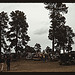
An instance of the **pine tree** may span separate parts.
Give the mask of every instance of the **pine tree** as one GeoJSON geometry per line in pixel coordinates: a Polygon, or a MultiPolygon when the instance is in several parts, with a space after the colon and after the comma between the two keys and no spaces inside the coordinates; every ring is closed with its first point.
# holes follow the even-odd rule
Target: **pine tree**
{"type": "Polygon", "coordinates": [[[7,13],[5,13],[4,11],[0,13],[0,48],[1,46],[0,51],[0,56],[1,54],[1,49],[5,50],[3,51],[7,50],[7,46],[8,47],[6,42],[5,39],[7,37],[6,33],[8,32],[6,30],[8,27],[7,23],[9,19],[7,13]]]}
{"type": "Polygon", "coordinates": [[[34,50],[37,52],[41,52],[41,45],[37,43],[36,43],[34,47],[34,50]]]}
{"type": "Polygon", "coordinates": [[[65,17],[61,15],[63,14],[61,13],[67,13],[68,12],[67,8],[68,9],[68,7],[66,7],[66,5],[62,3],[46,3],[44,4],[48,6],[44,7],[50,11],[50,17],[48,17],[52,20],[50,22],[52,23],[49,30],[49,36],[48,37],[51,41],[52,39],[52,49],[54,53],[54,46],[56,45],[54,45],[57,41],[58,38],[56,39],[57,34],[55,33],[58,33],[59,27],[64,25],[65,23],[65,17]]]}
{"type": "Polygon", "coordinates": [[[8,33],[8,37],[10,42],[11,42],[10,46],[11,48],[15,47],[15,51],[17,55],[18,50],[25,48],[26,45],[30,39],[30,38],[27,34],[28,27],[29,27],[27,22],[26,21],[26,16],[22,11],[16,10],[17,11],[13,11],[10,13],[11,21],[9,23],[11,27],[9,32],[8,33]],[[18,48],[18,49],[17,50],[17,48],[18,48]]]}
{"type": "Polygon", "coordinates": [[[51,49],[48,45],[45,50],[46,50],[47,53],[50,53],[51,51],[51,49]]]}

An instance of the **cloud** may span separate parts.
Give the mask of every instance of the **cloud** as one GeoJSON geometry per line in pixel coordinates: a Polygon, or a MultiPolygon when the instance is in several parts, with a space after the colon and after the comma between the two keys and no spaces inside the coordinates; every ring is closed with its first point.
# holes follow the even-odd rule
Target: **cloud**
{"type": "Polygon", "coordinates": [[[48,28],[41,28],[36,30],[35,29],[34,34],[39,35],[47,34],[48,30],[48,28]]]}

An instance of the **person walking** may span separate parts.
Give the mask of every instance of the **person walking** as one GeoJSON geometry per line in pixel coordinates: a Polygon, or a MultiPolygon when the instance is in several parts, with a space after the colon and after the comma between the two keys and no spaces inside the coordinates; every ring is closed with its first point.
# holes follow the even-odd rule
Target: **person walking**
{"type": "Polygon", "coordinates": [[[2,54],[0,59],[1,67],[1,72],[3,72],[4,66],[4,61],[5,63],[4,56],[2,54]]]}
{"type": "Polygon", "coordinates": [[[7,71],[10,71],[10,55],[7,55],[6,61],[7,67],[7,71]]]}

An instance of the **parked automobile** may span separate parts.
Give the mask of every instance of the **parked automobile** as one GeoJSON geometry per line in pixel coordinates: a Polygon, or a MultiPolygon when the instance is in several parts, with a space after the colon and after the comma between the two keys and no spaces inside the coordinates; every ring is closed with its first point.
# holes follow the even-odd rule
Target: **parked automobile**
{"type": "Polygon", "coordinates": [[[39,61],[40,59],[39,55],[35,54],[33,56],[33,60],[35,61],[39,61]]]}

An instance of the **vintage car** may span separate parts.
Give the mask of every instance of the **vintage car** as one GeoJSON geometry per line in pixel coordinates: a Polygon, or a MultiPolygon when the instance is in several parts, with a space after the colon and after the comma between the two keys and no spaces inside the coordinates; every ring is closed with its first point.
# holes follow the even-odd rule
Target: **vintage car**
{"type": "Polygon", "coordinates": [[[35,54],[33,56],[33,60],[36,61],[40,61],[41,59],[39,55],[35,54]]]}

